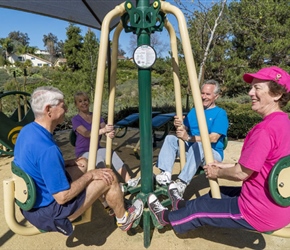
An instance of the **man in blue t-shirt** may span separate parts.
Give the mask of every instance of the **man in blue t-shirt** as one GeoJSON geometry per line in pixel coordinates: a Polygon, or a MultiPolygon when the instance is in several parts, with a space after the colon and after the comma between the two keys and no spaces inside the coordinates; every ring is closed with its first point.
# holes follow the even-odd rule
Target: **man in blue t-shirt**
{"type": "Polygon", "coordinates": [[[25,218],[38,229],[46,231],[57,231],[69,236],[74,231],[71,222],[84,213],[95,201],[101,197],[105,198],[109,205],[114,211],[118,226],[121,230],[126,231],[130,229],[134,221],[142,215],[143,209],[143,203],[140,199],[136,199],[130,208],[126,211],[124,204],[123,194],[120,188],[117,178],[111,169],[108,168],[87,170],[87,159],[81,158],[65,161],[60,150],[53,137],[53,133],[57,125],[63,122],[67,110],[62,92],[55,87],[38,87],[33,93],[31,97],[31,106],[35,117],[35,121],[25,126],[20,132],[17,138],[14,153],[14,160],[15,164],[27,173],[34,181],[36,188],[36,201],[33,208],[28,211],[22,211],[25,218]]]}
{"type": "MultiPolygon", "coordinates": [[[[180,195],[183,196],[186,187],[190,182],[197,170],[204,160],[204,155],[195,107],[188,114],[184,120],[182,120],[175,116],[174,121],[174,125],[176,129],[176,135],[168,135],[166,137],[159,154],[156,166],[161,170],[160,174],[156,175],[156,181],[161,185],[169,184],[171,180],[172,171],[176,157],[179,153],[179,139],[181,139],[185,142],[186,158],[186,163],[183,168],[176,181],[177,187],[180,195]]],[[[219,95],[220,88],[218,82],[214,80],[208,80],[201,86],[201,94],[208,130],[214,160],[222,161],[224,156],[223,154],[224,140],[227,135],[227,131],[229,126],[227,115],[225,110],[215,105],[215,102],[219,95]]]]}

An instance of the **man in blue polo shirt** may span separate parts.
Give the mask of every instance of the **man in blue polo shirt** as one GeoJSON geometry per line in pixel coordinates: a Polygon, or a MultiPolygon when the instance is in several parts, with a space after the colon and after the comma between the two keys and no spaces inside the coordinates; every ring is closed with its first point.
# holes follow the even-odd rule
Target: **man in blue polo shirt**
{"type": "MultiPolygon", "coordinates": [[[[161,170],[160,174],[156,175],[156,181],[161,185],[168,185],[171,181],[172,171],[176,157],[179,153],[179,139],[181,139],[185,142],[186,158],[186,163],[183,168],[176,181],[177,186],[180,196],[182,196],[187,186],[204,160],[204,155],[195,108],[193,108],[183,121],[176,116],[174,120],[174,125],[176,129],[176,135],[167,135],[165,139],[159,154],[156,166],[161,170]]],[[[201,86],[201,96],[204,109],[213,156],[215,160],[222,161],[224,156],[223,152],[224,144],[224,140],[227,135],[227,131],[229,126],[227,115],[225,110],[215,105],[215,102],[219,95],[220,90],[219,83],[214,80],[208,80],[201,86]]]]}

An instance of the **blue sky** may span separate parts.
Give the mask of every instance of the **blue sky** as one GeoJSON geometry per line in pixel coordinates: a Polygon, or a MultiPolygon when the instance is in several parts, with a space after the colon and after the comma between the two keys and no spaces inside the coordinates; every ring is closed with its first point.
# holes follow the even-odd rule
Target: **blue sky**
{"type": "MultiPolygon", "coordinates": [[[[28,34],[30,46],[35,46],[41,49],[45,49],[42,39],[43,39],[43,35],[46,35],[50,33],[56,35],[59,41],[61,40],[65,41],[66,37],[66,29],[69,25],[69,22],[57,19],[35,14],[3,8],[0,8],[0,14],[1,20],[7,20],[0,25],[0,38],[6,38],[10,32],[14,31],[18,31],[28,34]]],[[[120,36],[119,44],[124,51],[127,52],[125,56],[130,57],[128,50],[131,33],[122,32],[120,36]]],[[[169,37],[165,29],[161,32],[162,40],[169,44],[169,37]]],[[[84,36],[88,29],[88,27],[78,25],[82,31],[82,35],[84,36]]],[[[169,15],[168,17],[170,21],[174,26],[175,21],[175,17],[171,15],[171,20],[169,15]]],[[[100,37],[100,31],[93,29],[99,39],[100,37]]],[[[113,35],[113,32],[110,33],[113,35]]]]}
{"type": "MultiPolygon", "coordinates": [[[[35,46],[41,49],[45,49],[42,39],[43,39],[43,35],[47,35],[48,33],[52,33],[57,36],[59,41],[62,40],[64,41],[66,38],[66,29],[69,25],[69,22],[61,20],[40,15],[33,14],[21,11],[18,11],[4,8],[0,8],[0,15],[2,20],[10,20],[0,25],[0,38],[6,38],[10,32],[15,31],[19,31],[23,33],[27,33],[30,39],[30,46],[35,46]]],[[[84,26],[78,25],[82,31],[82,35],[84,35],[88,28],[84,26]]],[[[95,30],[97,37],[99,37],[99,31],[95,30]]]]}

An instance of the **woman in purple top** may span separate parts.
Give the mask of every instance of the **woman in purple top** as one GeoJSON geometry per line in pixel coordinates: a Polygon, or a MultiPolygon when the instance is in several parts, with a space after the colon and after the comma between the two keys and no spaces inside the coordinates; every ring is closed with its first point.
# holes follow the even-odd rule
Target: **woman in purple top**
{"type": "MultiPolygon", "coordinates": [[[[87,93],[83,92],[77,92],[74,97],[76,106],[78,110],[78,114],[72,118],[73,129],[76,133],[77,136],[76,141],[75,153],[77,157],[83,157],[88,159],[89,155],[89,150],[91,130],[92,120],[92,112],[89,111],[89,107],[90,101],[87,93]]],[[[131,178],[124,165],[124,163],[117,154],[113,150],[112,157],[112,164],[115,169],[121,176],[128,185],[130,187],[136,187],[140,179],[131,179],[131,178]]],[[[107,125],[102,117],[100,120],[100,126],[99,135],[102,136],[103,134],[110,137],[114,139],[115,133],[113,125],[107,125]]],[[[105,167],[106,148],[102,148],[99,143],[98,148],[97,155],[96,168],[105,167]]]]}

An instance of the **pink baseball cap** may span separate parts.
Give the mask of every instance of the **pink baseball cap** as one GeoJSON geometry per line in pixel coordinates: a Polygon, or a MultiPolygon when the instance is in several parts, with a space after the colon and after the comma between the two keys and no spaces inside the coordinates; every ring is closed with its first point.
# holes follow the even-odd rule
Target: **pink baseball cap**
{"type": "Polygon", "coordinates": [[[243,75],[244,82],[251,83],[254,78],[262,80],[271,81],[273,81],[283,86],[287,89],[288,92],[290,92],[290,76],[287,72],[280,68],[276,66],[273,66],[269,67],[260,69],[257,73],[247,73],[243,75]]]}

